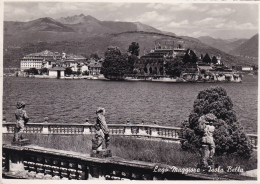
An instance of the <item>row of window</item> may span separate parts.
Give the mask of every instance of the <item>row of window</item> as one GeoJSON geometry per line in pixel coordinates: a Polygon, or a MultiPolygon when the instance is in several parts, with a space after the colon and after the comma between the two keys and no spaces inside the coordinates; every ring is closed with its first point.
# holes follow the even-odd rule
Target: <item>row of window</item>
{"type": "Polygon", "coordinates": [[[36,59],[23,59],[22,62],[26,62],[24,61],[30,62],[35,61],[42,62],[42,60],[36,59]]]}

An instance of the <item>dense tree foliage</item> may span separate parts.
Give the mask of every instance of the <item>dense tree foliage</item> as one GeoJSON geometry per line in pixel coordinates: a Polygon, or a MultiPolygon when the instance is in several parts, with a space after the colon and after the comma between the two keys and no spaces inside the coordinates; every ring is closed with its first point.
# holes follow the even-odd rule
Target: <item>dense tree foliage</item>
{"type": "Polygon", "coordinates": [[[47,74],[48,73],[48,69],[47,68],[43,68],[41,69],[40,70],[40,74],[47,74]]]}
{"type": "Polygon", "coordinates": [[[65,75],[71,75],[73,72],[71,68],[67,67],[65,70],[65,75]]]}
{"type": "Polygon", "coordinates": [[[202,61],[204,62],[202,63],[206,63],[210,64],[211,62],[211,60],[207,52],[205,56],[204,56],[202,61]]]}
{"type": "Polygon", "coordinates": [[[214,64],[217,64],[217,60],[216,56],[213,56],[212,59],[212,61],[210,61],[214,64]]]}
{"type": "Polygon", "coordinates": [[[244,131],[242,127],[237,121],[235,113],[233,109],[233,105],[231,100],[224,89],[220,87],[217,87],[204,90],[199,93],[196,100],[194,101],[193,110],[189,116],[189,120],[182,123],[182,127],[181,134],[183,139],[181,140],[182,148],[186,150],[196,150],[200,148],[201,144],[201,139],[203,135],[202,131],[199,127],[198,119],[203,115],[210,113],[214,114],[217,118],[217,122],[214,123],[215,129],[214,135],[213,135],[216,146],[216,155],[231,154],[236,154],[242,157],[249,158],[252,152],[252,146],[249,141],[248,137],[244,131]]]}
{"type": "Polygon", "coordinates": [[[24,72],[28,73],[29,74],[35,75],[39,74],[37,69],[35,68],[32,68],[24,70],[24,72]]]}
{"type": "Polygon", "coordinates": [[[188,48],[183,58],[183,63],[194,63],[195,64],[198,60],[198,58],[194,52],[195,51],[193,51],[189,49],[188,48]]]}
{"type": "Polygon", "coordinates": [[[121,54],[121,51],[116,47],[109,47],[105,53],[105,59],[103,63],[102,64],[101,72],[106,78],[115,79],[122,79],[125,74],[127,74],[132,73],[133,67],[132,63],[128,61],[128,57],[127,54],[121,54]]]}
{"type": "Polygon", "coordinates": [[[91,55],[90,53],[90,58],[92,58],[96,60],[99,60],[100,58],[97,53],[92,53],[91,55]]]}
{"type": "Polygon", "coordinates": [[[184,64],[181,60],[180,58],[176,58],[173,60],[168,60],[165,65],[165,70],[166,74],[171,76],[172,77],[180,77],[182,71],[184,71],[185,67],[184,69],[184,64]]]}
{"type": "Polygon", "coordinates": [[[139,50],[140,52],[139,45],[137,42],[132,42],[131,45],[129,45],[128,53],[129,51],[131,54],[132,55],[139,56],[139,50]]]}

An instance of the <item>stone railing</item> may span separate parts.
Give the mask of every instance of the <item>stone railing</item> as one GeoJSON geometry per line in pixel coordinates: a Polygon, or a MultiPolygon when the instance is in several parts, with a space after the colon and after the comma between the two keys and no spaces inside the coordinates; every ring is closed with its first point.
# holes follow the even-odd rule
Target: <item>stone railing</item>
{"type": "MultiPolygon", "coordinates": [[[[181,128],[177,127],[170,127],[154,125],[129,124],[108,124],[110,131],[110,135],[130,136],[137,137],[142,137],[157,138],[180,141],[179,132],[181,128]]],[[[25,133],[51,134],[75,135],[76,134],[94,134],[94,124],[69,124],[47,123],[28,123],[25,128],[25,133]]],[[[9,134],[14,132],[15,123],[6,122],[2,124],[2,134],[9,134]]],[[[251,143],[256,149],[258,145],[258,138],[256,134],[248,134],[251,143]]]]}
{"type": "MultiPolygon", "coordinates": [[[[146,125],[128,124],[122,125],[124,124],[108,124],[110,131],[110,135],[132,136],[143,137],[150,137],[167,139],[178,140],[178,131],[181,129],[177,127],[170,127],[158,126],[146,125]]],[[[72,135],[79,134],[94,134],[94,124],[72,124],[38,123],[28,123],[25,127],[24,133],[28,133],[49,134],[74,134],[72,135]]],[[[2,123],[2,133],[5,134],[14,133],[15,123],[2,123]]]]}
{"type": "Polygon", "coordinates": [[[118,157],[98,158],[90,157],[86,152],[85,154],[81,153],[58,150],[36,146],[31,145],[21,146],[8,145],[4,144],[2,148],[2,174],[3,178],[20,179],[34,179],[79,180],[93,180],[91,179],[108,180],[251,180],[256,178],[252,178],[238,175],[230,175],[206,174],[202,172],[192,172],[188,173],[182,172],[183,168],[153,163],[130,160],[126,160],[118,157]],[[168,171],[162,172],[161,168],[169,169],[168,171]]]}

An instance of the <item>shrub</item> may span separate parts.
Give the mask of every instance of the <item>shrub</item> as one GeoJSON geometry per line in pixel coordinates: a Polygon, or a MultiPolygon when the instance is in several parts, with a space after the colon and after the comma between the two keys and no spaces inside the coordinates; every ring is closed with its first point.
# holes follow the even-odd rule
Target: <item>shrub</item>
{"type": "Polygon", "coordinates": [[[200,91],[195,102],[194,100],[193,110],[189,116],[189,120],[182,123],[182,128],[181,132],[182,138],[181,142],[183,150],[190,150],[194,151],[198,150],[201,146],[201,140],[203,133],[199,127],[198,119],[203,115],[210,113],[214,114],[217,118],[217,121],[213,124],[215,127],[214,135],[213,135],[216,146],[216,155],[223,155],[236,154],[241,157],[248,158],[251,156],[252,150],[253,148],[249,141],[248,137],[244,131],[242,126],[238,122],[235,113],[233,109],[233,104],[230,98],[224,89],[220,87],[216,87],[200,91]]]}

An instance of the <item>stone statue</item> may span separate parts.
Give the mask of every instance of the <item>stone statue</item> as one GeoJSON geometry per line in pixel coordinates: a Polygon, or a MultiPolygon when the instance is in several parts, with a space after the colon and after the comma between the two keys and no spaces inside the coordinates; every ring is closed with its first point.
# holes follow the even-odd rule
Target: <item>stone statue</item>
{"type": "Polygon", "coordinates": [[[105,120],[105,109],[100,107],[99,107],[96,112],[97,116],[96,124],[94,125],[95,129],[95,135],[93,139],[92,140],[92,156],[97,156],[104,157],[111,156],[111,152],[108,149],[110,139],[109,134],[109,130],[107,124],[105,120]],[[105,149],[103,149],[103,143],[105,143],[105,149]],[[100,154],[102,155],[97,155],[100,154]]]}
{"type": "Polygon", "coordinates": [[[210,113],[209,114],[201,116],[198,120],[200,129],[203,131],[203,136],[201,141],[202,145],[201,150],[201,166],[204,167],[212,166],[214,165],[213,161],[213,157],[215,153],[215,144],[214,140],[213,135],[215,128],[213,125],[214,121],[215,123],[217,119],[215,115],[210,113]]]}
{"type": "Polygon", "coordinates": [[[26,104],[22,101],[16,103],[18,104],[16,105],[17,109],[15,112],[16,121],[16,125],[14,129],[14,135],[13,142],[17,142],[22,140],[24,139],[23,134],[25,124],[29,121],[29,118],[25,110],[24,111],[25,105],[26,104]]]}

